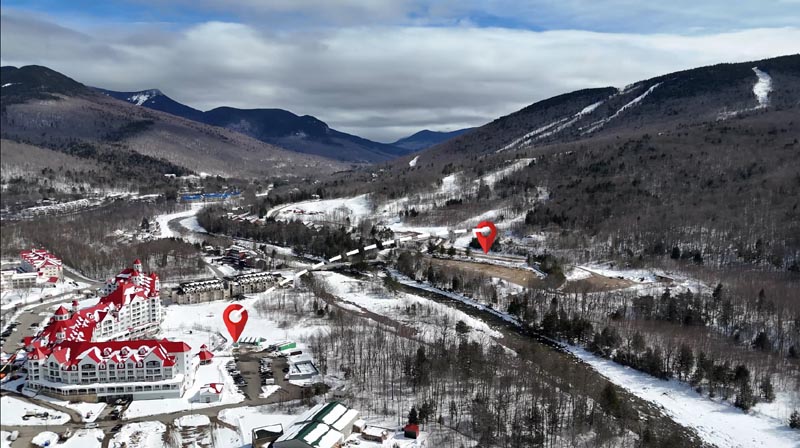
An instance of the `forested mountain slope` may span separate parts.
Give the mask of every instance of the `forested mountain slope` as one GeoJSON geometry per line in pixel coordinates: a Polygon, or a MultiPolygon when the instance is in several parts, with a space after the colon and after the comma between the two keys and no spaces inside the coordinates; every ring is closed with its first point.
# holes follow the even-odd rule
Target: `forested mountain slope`
{"type": "Polygon", "coordinates": [[[327,172],[341,168],[340,164],[329,160],[284,150],[232,131],[202,124],[164,113],[124,103],[104,95],[46,67],[28,66],[22,68],[2,67],[2,110],[0,122],[4,142],[17,142],[67,154],[97,163],[114,177],[146,183],[167,174],[207,173],[228,176],[252,176],[277,175],[288,177],[327,172]]]}

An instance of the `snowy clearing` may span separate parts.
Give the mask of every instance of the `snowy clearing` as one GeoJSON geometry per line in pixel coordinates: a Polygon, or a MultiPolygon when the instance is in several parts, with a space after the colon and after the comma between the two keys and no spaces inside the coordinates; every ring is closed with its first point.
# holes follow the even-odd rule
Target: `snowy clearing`
{"type": "Polygon", "coordinates": [[[443,329],[440,320],[446,315],[453,330],[456,322],[463,321],[471,328],[470,338],[479,341],[489,338],[503,338],[502,334],[488,326],[486,323],[463,312],[420,296],[406,293],[399,293],[395,296],[388,296],[384,290],[374,290],[367,282],[350,278],[341,274],[331,272],[317,273],[325,280],[328,290],[335,295],[351,303],[356,306],[403,323],[416,329],[424,337],[428,335],[430,340],[435,340],[437,335],[441,335],[443,329]],[[423,314],[423,307],[429,309],[433,312],[430,317],[423,314]],[[413,306],[417,307],[416,311],[410,314],[406,311],[413,306]]]}
{"type": "Polygon", "coordinates": [[[371,207],[368,194],[349,198],[313,200],[281,205],[268,211],[266,216],[281,219],[292,220],[297,219],[305,222],[318,221],[345,221],[348,217],[352,226],[363,218],[369,216],[371,212],[371,207]]]}
{"type": "Polygon", "coordinates": [[[71,420],[67,414],[47,408],[25,402],[19,399],[7,396],[3,396],[0,400],[0,409],[3,409],[0,413],[0,424],[8,426],[22,426],[53,425],[63,424],[71,420]],[[41,415],[47,413],[48,417],[31,416],[27,419],[23,418],[30,412],[41,415]]]}
{"type": "Polygon", "coordinates": [[[761,415],[746,414],[731,405],[713,401],[699,395],[688,385],[674,380],[664,381],[597,356],[579,347],[567,346],[566,348],[578,358],[584,361],[612,382],[641,398],[656,404],[678,423],[696,430],[703,439],[722,448],[762,447],[767,448],[796,447],[800,446],[800,432],[789,429],[785,422],[761,415]]]}

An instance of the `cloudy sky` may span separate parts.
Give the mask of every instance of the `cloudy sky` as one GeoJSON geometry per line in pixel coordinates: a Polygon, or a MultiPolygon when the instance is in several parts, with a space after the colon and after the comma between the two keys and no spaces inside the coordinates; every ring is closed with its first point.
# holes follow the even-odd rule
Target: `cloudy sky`
{"type": "Polygon", "coordinates": [[[542,99],[584,87],[619,86],[672,71],[721,62],[744,61],[800,52],[800,0],[672,0],[668,2],[621,0],[449,0],[433,1],[411,0],[138,0],[97,2],[86,0],[1,0],[0,59],[3,65],[43,64],[89,85],[124,91],[158,88],[177,101],[205,110],[219,106],[284,108],[296,113],[314,115],[335,128],[380,141],[390,141],[422,129],[449,130],[478,125],[542,99]]]}

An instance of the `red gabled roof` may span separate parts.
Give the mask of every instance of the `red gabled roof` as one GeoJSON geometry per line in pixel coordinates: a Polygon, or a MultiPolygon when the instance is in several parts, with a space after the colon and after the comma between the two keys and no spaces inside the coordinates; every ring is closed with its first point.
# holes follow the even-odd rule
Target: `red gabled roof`
{"type": "MultiPolygon", "coordinates": [[[[97,364],[104,362],[119,364],[129,361],[134,362],[140,362],[147,357],[152,354],[162,361],[164,366],[175,366],[174,356],[170,356],[171,348],[178,348],[184,344],[166,341],[150,340],[119,341],[99,342],[81,342],[69,341],[60,343],[51,350],[52,355],[59,364],[63,367],[79,364],[84,358],[89,358],[97,364]]],[[[32,350],[40,355],[47,356],[46,349],[37,347],[32,350]]]]}
{"type": "Polygon", "coordinates": [[[69,314],[69,312],[62,304],[56,311],[54,314],[57,316],[60,316],[69,314]]]}
{"type": "Polygon", "coordinates": [[[54,266],[59,267],[62,265],[62,261],[57,257],[46,250],[40,249],[32,249],[32,250],[20,252],[20,257],[38,269],[48,266],[54,266]]]}
{"type": "Polygon", "coordinates": [[[184,342],[176,341],[169,341],[165,338],[159,342],[171,353],[178,353],[188,352],[192,349],[189,345],[184,342]]]}
{"type": "Polygon", "coordinates": [[[206,361],[211,359],[214,357],[213,353],[207,350],[201,350],[198,355],[201,361],[206,361]]]}
{"type": "Polygon", "coordinates": [[[223,392],[224,388],[224,384],[222,383],[211,383],[204,385],[201,390],[201,392],[212,392],[217,394],[221,394],[223,392]]]}

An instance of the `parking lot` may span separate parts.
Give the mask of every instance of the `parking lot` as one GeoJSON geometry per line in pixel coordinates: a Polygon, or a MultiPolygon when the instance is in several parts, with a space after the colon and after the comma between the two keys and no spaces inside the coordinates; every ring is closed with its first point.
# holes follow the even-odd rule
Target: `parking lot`
{"type": "Polygon", "coordinates": [[[240,379],[240,390],[251,400],[257,400],[262,392],[262,386],[275,384],[282,389],[269,397],[275,401],[298,399],[302,397],[302,388],[286,381],[284,369],[288,371],[288,364],[285,358],[281,357],[271,358],[264,352],[243,351],[234,356],[236,360],[231,373],[235,380],[240,379]]]}

